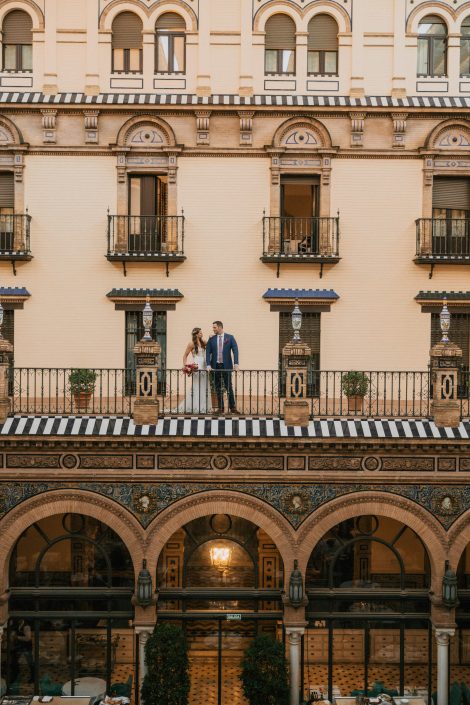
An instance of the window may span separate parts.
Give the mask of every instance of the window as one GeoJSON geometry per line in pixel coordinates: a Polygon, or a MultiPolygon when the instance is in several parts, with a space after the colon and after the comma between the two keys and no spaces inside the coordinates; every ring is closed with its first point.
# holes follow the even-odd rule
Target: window
{"type": "Polygon", "coordinates": [[[281,177],[281,251],[285,254],[319,254],[318,212],[320,180],[318,176],[291,176],[287,175],[281,177]]]}
{"type": "MultiPolygon", "coordinates": [[[[128,371],[128,380],[126,393],[135,395],[135,357],[133,350],[137,342],[141,340],[144,335],[144,330],[142,320],[142,310],[140,306],[139,310],[125,312],[125,364],[128,371]]],[[[153,311],[153,321],[151,333],[152,339],[158,341],[161,347],[161,351],[158,372],[158,394],[163,393],[164,370],[166,366],[166,349],[167,327],[166,311],[153,311]]]]}
{"type": "Polygon", "coordinates": [[[334,18],[326,14],[319,14],[311,19],[308,26],[308,74],[323,75],[338,75],[338,27],[334,18]]]}
{"type": "Polygon", "coordinates": [[[466,255],[470,254],[469,230],[470,222],[470,177],[433,177],[433,191],[432,250],[433,254],[450,255],[466,255]]]}
{"type": "MultiPolygon", "coordinates": [[[[321,314],[318,312],[302,311],[302,342],[306,343],[311,349],[311,354],[309,365],[307,387],[307,394],[310,396],[317,396],[319,387],[320,353],[320,320],[321,314]]],[[[279,315],[279,367],[281,371],[281,395],[285,395],[285,388],[282,351],[285,345],[292,340],[292,316],[291,311],[282,311],[279,315]]]]}
{"type": "Polygon", "coordinates": [[[14,10],[7,14],[4,20],[2,29],[3,33],[3,71],[28,72],[32,72],[32,20],[29,14],[20,10],[14,10]]]}
{"type": "Polygon", "coordinates": [[[470,76],[470,17],[467,17],[464,21],[461,30],[461,37],[460,60],[460,76],[470,76]]]}
{"type": "Polygon", "coordinates": [[[156,22],[156,73],[185,73],[185,34],[186,26],[182,17],[176,13],[171,12],[162,14],[156,22]]]}
{"type": "Polygon", "coordinates": [[[442,76],[446,75],[447,65],[447,27],[443,20],[437,16],[433,15],[428,15],[420,21],[418,28],[418,76],[442,76]]]}
{"type": "Polygon", "coordinates": [[[13,250],[14,230],[14,180],[13,173],[9,172],[0,173],[0,251],[4,252],[13,250]]]}
{"type": "Polygon", "coordinates": [[[130,252],[162,252],[167,241],[167,176],[141,175],[129,177],[129,239],[128,246],[130,252]]]}
{"type": "Polygon", "coordinates": [[[121,12],[114,20],[112,26],[112,71],[118,73],[137,73],[142,71],[142,22],[136,14],[131,12],[121,12]]]}
{"type": "Polygon", "coordinates": [[[293,20],[285,14],[277,14],[267,19],[265,30],[266,34],[265,39],[265,74],[291,74],[295,73],[295,56],[296,42],[295,35],[296,29],[293,20]]]}

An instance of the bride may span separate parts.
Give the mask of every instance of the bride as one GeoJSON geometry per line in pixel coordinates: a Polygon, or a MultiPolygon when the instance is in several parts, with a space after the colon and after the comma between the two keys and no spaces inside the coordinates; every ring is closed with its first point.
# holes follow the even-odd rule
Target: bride
{"type": "Polygon", "coordinates": [[[205,354],[206,342],[203,338],[201,328],[197,327],[192,330],[192,340],[187,346],[183,356],[183,366],[187,366],[189,354],[192,358],[192,362],[197,365],[197,369],[189,376],[184,376],[184,381],[186,393],[184,401],[178,406],[178,412],[183,413],[207,413],[210,409],[210,390],[208,374],[206,370],[206,358],[205,354]]]}

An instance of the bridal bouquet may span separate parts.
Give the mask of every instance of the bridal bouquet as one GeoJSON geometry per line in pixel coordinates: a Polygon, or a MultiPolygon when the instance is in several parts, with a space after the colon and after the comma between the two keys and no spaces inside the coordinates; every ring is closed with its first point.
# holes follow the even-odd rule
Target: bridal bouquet
{"type": "Polygon", "coordinates": [[[187,376],[192,376],[193,373],[198,370],[198,366],[195,362],[190,364],[186,364],[182,369],[183,373],[187,376]]]}

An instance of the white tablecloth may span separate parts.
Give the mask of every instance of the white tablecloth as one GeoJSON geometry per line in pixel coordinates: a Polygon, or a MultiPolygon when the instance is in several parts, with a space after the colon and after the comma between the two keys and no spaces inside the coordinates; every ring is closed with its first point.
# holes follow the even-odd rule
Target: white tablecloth
{"type": "MultiPolygon", "coordinates": [[[[79,696],[87,696],[85,695],[93,696],[105,694],[106,690],[106,682],[104,679],[93,677],[82,677],[75,679],[74,695],[79,696]]],[[[62,691],[63,695],[72,695],[72,682],[68,681],[63,686],[62,691]]]]}

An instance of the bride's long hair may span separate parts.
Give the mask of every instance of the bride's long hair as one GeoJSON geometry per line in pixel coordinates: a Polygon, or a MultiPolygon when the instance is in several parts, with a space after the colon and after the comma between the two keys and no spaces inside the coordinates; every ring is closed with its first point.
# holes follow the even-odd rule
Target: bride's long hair
{"type": "Polygon", "coordinates": [[[202,337],[200,341],[198,338],[198,334],[201,332],[201,328],[197,327],[195,327],[192,331],[192,340],[194,347],[194,351],[197,355],[198,353],[199,347],[199,343],[200,343],[203,350],[206,348],[206,342],[202,337]]]}

